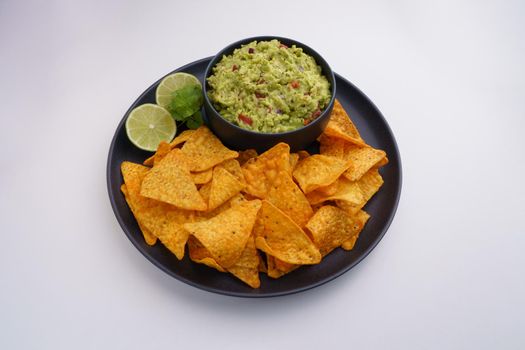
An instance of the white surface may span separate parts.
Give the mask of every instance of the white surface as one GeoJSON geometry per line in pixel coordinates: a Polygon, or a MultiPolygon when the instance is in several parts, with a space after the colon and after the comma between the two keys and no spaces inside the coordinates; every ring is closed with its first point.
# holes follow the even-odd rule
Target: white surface
{"type": "Polygon", "coordinates": [[[151,349],[155,348],[274,349],[347,348],[436,349],[524,349],[525,295],[524,153],[525,43],[523,39],[525,6],[522,2],[385,2],[281,1],[252,2],[213,1],[117,2],[0,2],[0,90],[2,98],[0,152],[0,215],[2,226],[0,309],[0,349],[151,349]],[[128,241],[113,215],[106,191],[105,170],[107,153],[114,130],[129,105],[151,83],[174,68],[213,54],[234,40],[265,33],[292,37],[317,49],[338,72],[361,88],[380,108],[396,135],[403,163],[404,177],[402,197],[396,218],[380,245],[355,269],[327,285],[298,295],[264,300],[250,300],[213,295],[182,284],[155,268],[128,241]]]}

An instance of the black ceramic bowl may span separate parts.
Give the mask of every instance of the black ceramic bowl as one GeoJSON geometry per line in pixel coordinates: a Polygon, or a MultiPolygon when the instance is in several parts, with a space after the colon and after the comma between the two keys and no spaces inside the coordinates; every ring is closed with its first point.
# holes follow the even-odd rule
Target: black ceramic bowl
{"type": "Polygon", "coordinates": [[[291,39],[281,37],[269,36],[261,36],[244,39],[236,42],[228,46],[219,52],[211,61],[207,67],[205,72],[204,91],[204,106],[210,127],[223,143],[232,148],[239,150],[254,148],[260,153],[280,142],[284,142],[290,145],[292,151],[304,149],[314,141],[322,133],[328,122],[330,114],[332,110],[336,93],[336,83],[334,74],[326,61],[315,51],[311,48],[301,43],[291,39]],[[209,88],[207,79],[212,73],[212,69],[221,59],[225,55],[232,54],[234,50],[253,41],[267,41],[275,39],[288,46],[296,45],[298,47],[302,48],[305,53],[313,57],[317,63],[322,69],[322,74],[329,80],[331,91],[331,98],[328,106],[324,109],[319,117],[307,125],[295,130],[279,133],[266,133],[256,132],[244,129],[224,119],[214,107],[208,96],[207,92],[209,88]]]}

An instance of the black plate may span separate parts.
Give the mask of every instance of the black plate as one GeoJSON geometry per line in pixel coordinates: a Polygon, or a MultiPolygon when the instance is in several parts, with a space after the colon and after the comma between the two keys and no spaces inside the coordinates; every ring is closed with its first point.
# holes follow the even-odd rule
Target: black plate
{"type": "MultiPolygon", "coordinates": [[[[117,127],[109,152],[107,167],[107,182],[110,201],[117,219],[125,233],[138,250],[155,265],[170,275],[181,281],[201,289],[222,294],[245,297],[265,297],[285,295],[302,291],[321,285],[341,275],[356,265],[370,253],[385,234],[395,214],[401,191],[401,166],[399,154],[395,139],[386,121],[378,109],[361,91],[348,81],[336,74],[337,97],[356,125],[365,141],[372,146],[386,151],[390,163],[380,170],[385,183],[380,190],[367,204],[365,208],[371,217],[360,236],[353,250],[348,252],[338,248],[323,259],[320,264],[312,266],[304,266],[276,280],[270,278],[261,273],[261,287],[254,290],[231,275],[218,272],[205,266],[191,262],[187,256],[181,262],[160,243],[152,247],[146,244],[135,220],[120,190],[123,181],[120,171],[121,161],[143,162],[151,153],[139,150],[128,140],[124,125],[129,112],[135,107],[144,103],[155,103],[155,90],[161,79],[148,88],[130,107],[117,127]]],[[[174,71],[182,71],[195,75],[202,81],[206,67],[210,61],[210,57],[189,64],[174,71]]]]}

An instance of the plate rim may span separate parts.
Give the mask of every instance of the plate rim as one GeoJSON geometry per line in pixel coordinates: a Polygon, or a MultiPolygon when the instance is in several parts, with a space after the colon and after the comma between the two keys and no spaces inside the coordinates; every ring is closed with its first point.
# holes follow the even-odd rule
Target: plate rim
{"type": "Polygon", "coordinates": [[[402,163],[397,142],[390,126],[380,110],[366,94],[351,82],[334,71],[335,78],[343,81],[362,95],[365,100],[375,111],[387,128],[393,142],[396,157],[399,164],[397,191],[392,212],[385,224],[383,229],[365,252],[350,264],[322,279],[306,286],[299,287],[284,291],[259,294],[253,294],[242,292],[228,291],[214,287],[203,286],[184,277],[176,274],[157,261],[147,253],[143,247],[127,230],[124,222],[117,209],[116,201],[112,193],[111,178],[111,163],[118,134],[118,132],[122,127],[133,106],[141,99],[157,84],[165,77],[176,72],[185,70],[187,68],[210,60],[215,56],[209,56],[186,64],[168,73],[153,83],[138,96],[126,111],[121,120],[117,126],[110,145],[106,165],[106,181],[108,194],[113,212],[122,230],[137,250],[149,261],[158,268],[170,276],[181,282],[205,291],[227,296],[249,298],[264,298],[275,297],[294,294],[312,289],[325,284],[339,277],[353,268],[366,258],[378,245],[390,227],[397,212],[402,190],[403,178],[402,163]]]}

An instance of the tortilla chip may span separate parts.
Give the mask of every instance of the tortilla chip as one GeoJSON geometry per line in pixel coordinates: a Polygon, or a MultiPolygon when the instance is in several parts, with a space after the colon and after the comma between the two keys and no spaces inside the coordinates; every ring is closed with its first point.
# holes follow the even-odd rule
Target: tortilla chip
{"type": "Polygon", "coordinates": [[[313,205],[321,203],[326,201],[333,200],[343,200],[349,203],[356,205],[364,205],[365,200],[363,196],[362,191],[357,182],[351,181],[344,177],[340,177],[332,186],[336,188],[332,195],[326,195],[323,191],[319,189],[314,191],[307,194],[308,201],[313,205]]]}
{"type": "Polygon", "coordinates": [[[352,228],[354,235],[342,243],[341,247],[346,250],[352,250],[358,238],[360,233],[364,227],[370,217],[370,215],[361,209],[357,214],[352,217],[354,221],[354,225],[352,228]]]}
{"type": "Polygon", "coordinates": [[[189,129],[182,132],[170,142],[170,145],[172,149],[183,143],[185,143],[195,132],[195,130],[189,129]]]}
{"type": "Polygon", "coordinates": [[[209,169],[201,172],[189,173],[192,178],[194,184],[205,184],[209,182],[212,178],[213,170],[212,168],[209,169]]]}
{"type": "Polygon", "coordinates": [[[185,246],[189,237],[189,233],[182,226],[185,222],[192,221],[193,213],[185,210],[175,208],[175,209],[165,213],[165,222],[162,221],[163,215],[161,214],[156,215],[155,220],[161,220],[154,223],[149,223],[150,226],[159,227],[156,231],[157,236],[163,245],[181,260],[184,256],[185,246]]]}
{"type": "Polygon", "coordinates": [[[168,204],[147,198],[140,194],[140,188],[145,178],[152,170],[139,164],[128,162],[122,162],[121,169],[129,198],[132,204],[132,210],[137,220],[155,236],[160,239],[162,243],[180,259],[184,257],[184,248],[188,237],[188,233],[182,229],[181,223],[192,220],[193,213],[190,211],[182,210],[168,204]]]}
{"type": "Polygon", "coordinates": [[[153,164],[155,165],[159,163],[171,150],[171,145],[164,141],[161,141],[158,146],[157,149],[156,153],[154,155],[154,159],[153,164]]]}
{"type": "Polygon", "coordinates": [[[143,164],[147,166],[153,166],[159,162],[163,159],[165,155],[171,151],[171,147],[170,144],[164,141],[161,141],[157,147],[155,154],[144,161],[143,164]]]}
{"type": "Polygon", "coordinates": [[[238,157],[238,153],[225,147],[217,137],[205,126],[201,126],[190,136],[181,149],[189,160],[189,171],[198,172],[206,170],[228,159],[234,158],[238,157]]]}
{"type": "Polygon", "coordinates": [[[345,200],[350,198],[335,200],[337,206],[345,211],[351,215],[355,215],[370,199],[379,189],[383,183],[383,179],[379,173],[377,168],[373,168],[364,175],[354,184],[357,184],[361,193],[362,197],[361,202],[357,203],[353,201],[345,200]]]}
{"type": "Polygon", "coordinates": [[[209,182],[207,183],[202,185],[199,190],[199,193],[207,205],[208,203],[211,190],[211,182],[209,182]]]}
{"type": "Polygon", "coordinates": [[[339,179],[333,183],[327,186],[320,187],[310,193],[309,194],[317,193],[326,196],[330,196],[335,194],[338,190],[340,186],[339,179]]]}
{"type": "Polygon", "coordinates": [[[292,264],[315,264],[320,262],[321,256],[318,250],[305,233],[293,220],[268,201],[263,201],[259,215],[258,220],[255,243],[257,248],[285,262],[292,264]]]}
{"type": "Polygon", "coordinates": [[[250,159],[252,158],[256,158],[258,155],[257,151],[254,149],[246,149],[248,150],[240,151],[237,159],[241,166],[245,163],[250,159]]]}
{"type": "Polygon", "coordinates": [[[350,163],[338,158],[316,154],[304,159],[299,162],[293,172],[293,177],[299,184],[304,193],[308,193],[320,187],[326,186],[336,181],[339,176],[350,167],[350,163]]]}
{"type": "Polygon", "coordinates": [[[236,277],[253,288],[259,288],[261,284],[259,277],[259,264],[260,258],[255,247],[253,236],[249,237],[245,247],[241,255],[234,265],[227,269],[225,269],[215,261],[211,254],[202,244],[198,239],[193,236],[192,235],[188,241],[188,250],[190,255],[190,259],[200,264],[204,264],[221,272],[229,272],[236,277]]]}
{"type": "Polygon", "coordinates": [[[247,200],[243,194],[242,193],[238,193],[229,200],[230,207],[234,206],[239,205],[247,201],[247,200]]]}
{"type": "Polygon", "coordinates": [[[336,98],[334,105],[329,121],[324,131],[324,134],[331,137],[340,138],[355,144],[361,145],[365,145],[365,143],[361,137],[357,129],[346,112],[343,108],[339,101],[336,98]]]}
{"type": "Polygon", "coordinates": [[[247,185],[244,191],[249,194],[264,200],[271,185],[276,179],[281,171],[291,173],[289,146],[284,143],[279,143],[256,158],[253,158],[244,164],[242,168],[245,180],[247,185]]]}
{"type": "Polygon", "coordinates": [[[140,223],[138,223],[138,225],[142,233],[146,243],[151,246],[155,245],[157,241],[157,237],[152,234],[147,228],[140,223]]]}
{"type": "Polygon", "coordinates": [[[268,270],[266,264],[264,260],[261,256],[262,255],[258,254],[259,260],[259,264],[258,268],[259,272],[267,273],[268,270]]]}
{"type": "Polygon", "coordinates": [[[253,236],[250,236],[242,253],[240,257],[233,266],[230,267],[226,270],[253,288],[260,288],[259,269],[259,255],[255,247],[254,238],[253,236]]]}
{"type": "MultiPolygon", "coordinates": [[[[206,211],[200,211],[195,213],[195,221],[204,221],[210,219],[219,214],[234,206],[246,201],[245,197],[240,193],[238,193],[230,199],[218,207],[212,210],[206,211]]],[[[202,187],[199,191],[203,197],[208,196],[209,199],[209,193],[211,189],[211,182],[202,187]]]]}
{"type": "Polygon", "coordinates": [[[194,237],[190,236],[188,240],[188,249],[189,255],[191,260],[197,263],[203,264],[207,266],[215,269],[221,272],[226,272],[226,270],[215,261],[207,249],[194,237]]]}
{"type": "Polygon", "coordinates": [[[146,159],[143,163],[144,166],[152,167],[154,164],[155,154],[153,154],[153,155],[146,159]]]}
{"type": "Polygon", "coordinates": [[[379,168],[384,166],[388,164],[389,161],[387,156],[386,156],[380,160],[375,166],[375,167],[379,168]]]}
{"type": "Polygon", "coordinates": [[[294,169],[296,165],[299,160],[299,155],[296,153],[291,153],[290,156],[289,161],[290,159],[290,167],[292,170],[294,169]]]}
{"type": "MultiPolygon", "coordinates": [[[[137,221],[139,227],[143,235],[145,241],[148,245],[153,246],[157,241],[157,237],[152,234],[144,225],[137,221]]],[[[131,201],[125,184],[121,184],[121,191],[123,192],[125,199],[133,214],[136,218],[135,210],[131,201]]]]}
{"type": "Polygon", "coordinates": [[[352,162],[350,166],[343,175],[353,182],[357,180],[373,167],[379,167],[384,165],[388,162],[385,151],[373,148],[367,145],[359,145],[345,141],[347,140],[330,137],[323,134],[319,139],[320,143],[320,154],[327,155],[352,162]]]}
{"type": "Polygon", "coordinates": [[[314,244],[318,247],[322,255],[325,256],[357,233],[355,229],[356,225],[352,217],[342,210],[333,206],[322,206],[315,214],[306,225],[312,236],[314,244]]]}
{"type": "MultiPolygon", "coordinates": [[[[196,212],[196,217],[197,221],[200,221],[207,220],[215,216],[221,212],[229,208],[229,206],[225,205],[220,207],[213,210],[202,211],[196,212]]],[[[211,181],[201,186],[200,190],[199,188],[199,193],[207,205],[208,205],[209,201],[209,198],[211,190],[211,181]]]]}
{"type": "Polygon", "coordinates": [[[156,165],[152,168],[144,178],[140,193],[143,196],[171,204],[180,208],[190,210],[206,210],[207,206],[197,190],[187,167],[187,160],[181,150],[175,148],[156,165]]]}
{"type": "Polygon", "coordinates": [[[208,220],[199,222],[184,224],[184,228],[192,235],[196,237],[211,254],[215,261],[224,268],[228,268],[234,265],[241,255],[251,234],[261,204],[262,203],[258,200],[244,202],[238,205],[233,206],[229,209],[208,220]]]}
{"type": "Polygon", "coordinates": [[[375,149],[371,147],[361,147],[351,144],[346,144],[344,148],[344,159],[351,161],[350,167],[345,171],[344,176],[350,180],[355,181],[361,178],[368,170],[377,165],[380,161],[386,157],[386,153],[381,150],[375,149]]]}
{"type": "Polygon", "coordinates": [[[273,183],[268,192],[266,200],[268,201],[278,208],[291,218],[299,227],[303,227],[313,214],[313,212],[307,198],[292,179],[288,173],[282,172],[273,183]]]}
{"type": "Polygon", "coordinates": [[[310,157],[310,155],[307,151],[303,150],[301,150],[297,152],[298,156],[299,156],[299,160],[300,160],[310,157]]]}
{"type": "Polygon", "coordinates": [[[141,183],[146,175],[150,170],[150,168],[129,161],[125,161],[121,163],[121,172],[123,177],[124,183],[121,187],[121,191],[125,186],[126,192],[123,193],[131,196],[128,198],[132,199],[132,205],[136,206],[135,200],[139,198],[132,198],[137,196],[140,191],[141,183]]]}
{"type": "Polygon", "coordinates": [[[270,255],[267,255],[267,263],[268,267],[267,272],[268,276],[276,279],[281,277],[286,274],[300,267],[302,265],[289,264],[278,259],[270,255]]]}
{"type": "Polygon", "coordinates": [[[286,273],[290,272],[296,269],[302,265],[290,264],[285,262],[280,260],[280,259],[274,257],[274,261],[276,269],[277,269],[281,272],[286,273]]]}
{"type": "Polygon", "coordinates": [[[348,214],[352,216],[354,215],[361,210],[366,203],[361,203],[358,205],[344,201],[345,200],[335,200],[335,202],[336,206],[348,213],[348,214]]]}
{"type": "Polygon", "coordinates": [[[277,278],[278,278],[285,274],[283,273],[276,268],[275,263],[275,259],[274,257],[270,255],[266,255],[267,257],[267,274],[268,276],[276,279],[277,278]]]}
{"type": "Polygon", "coordinates": [[[208,210],[212,210],[216,208],[227,201],[235,195],[239,193],[244,187],[242,183],[238,181],[236,177],[222,167],[218,166],[213,169],[213,177],[211,183],[208,205],[208,210]]]}
{"type": "Polygon", "coordinates": [[[320,148],[320,154],[334,157],[344,159],[344,149],[347,142],[343,139],[327,136],[326,134],[322,134],[319,138],[320,148]]]}
{"type": "MultiPolygon", "coordinates": [[[[325,205],[324,203],[321,203],[312,205],[311,206],[314,213],[318,211],[321,207],[325,205]]],[[[309,232],[305,232],[308,234],[309,234],[309,232]]]]}
{"type": "Polygon", "coordinates": [[[357,182],[362,192],[365,202],[366,202],[377,192],[384,182],[377,168],[373,168],[360,178],[362,179],[357,182]]]}
{"type": "MultiPolygon", "coordinates": [[[[176,137],[168,144],[170,148],[162,146],[164,147],[160,150],[160,143],[157,148],[157,152],[152,156],[147,159],[142,164],[150,167],[154,165],[156,159],[159,161],[171,150],[180,144],[184,143],[190,137],[194,130],[184,130],[180,135],[176,137]],[[161,150],[161,153],[158,151],[161,150]]],[[[167,142],[161,141],[161,144],[167,142]]]]}
{"type": "Polygon", "coordinates": [[[151,169],[141,165],[127,161],[121,162],[121,171],[125,185],[127,193],[131,202],[133,207],[137,209],[138,207],[139,202],[143,202],[145,204],[155,205],[155,202],[141,196],[140,197],[140,192],[141,184],[144,178],[148,173],[151,169]]]}
{"type": "Polygon", "coordinates": [[[234,176],[236,177],[239,182],[244,183],[245,183],[244,175],[243,174],[242,169],[239,163],[236,159],[229,159],[219,164],[218,166],[222,167],[234,176]]]}

